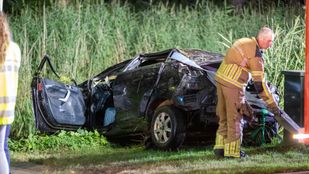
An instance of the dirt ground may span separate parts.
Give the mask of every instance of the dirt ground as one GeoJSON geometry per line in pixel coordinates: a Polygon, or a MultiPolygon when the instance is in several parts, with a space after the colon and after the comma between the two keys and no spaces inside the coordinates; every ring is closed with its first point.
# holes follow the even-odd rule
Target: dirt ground
{"type": "Polygon", "coordinates": [[[41,174],[44,169],[47,168],[42,165],[39,165],[34,163],[28,162],[20,162],[13,164],[11,167],[11,173],[14,174],[41,174]]]}
{"type": "MultiPolygon", "coordinates": [[[[73,170],[66,172],[69,174],[123,174],[154,173],[160,173],[161,169],[166,168],[163,166],[158,166],[152,165],[148,166],[140,165],[129,165],[125,164],[121,165],[114,165],[113,164],[106,166],[102,165],[94,166],[89,166],[85,169],[73,170]],[[149,166],[153,170],[148,170],[149,166]],[[158,169],[153,169],[156,168],[158,169]]],[[[22,162],[18,163],[15,163],[15,164],[11,166],[11,173],[14,174],[38,174],[47,173],[51,173],[56,170],[55,169],[51,169],[47,166],[42,165],[30,162],[22,162]]],[[[309,174],[309,171],[300,171],[300,172],[278,173],[276,174],[309,174]]],[[[176,171],[169,171],[172,173],[179,173],[176,171]]],[[[60,172],[61,174],[61,171],[57,171],[57,173],[60,172]]]]}
{"type": "MultiPolygon", "coordinates": [[[[63,173],[76,174],[124,174],[128,173],[132,174],[136,173],[140,173],[140,170],[144,170],[142,165],[111,165],[107,166],[100,165],[96,166],[90,166],[83,169],[73,170],[63,173]]],[[[11,166],[11,173],[14,174],[37,174],[59,172],[61,173],[61,171],[57,171],[56,169],[51,169],[50,167],[30,162],[23,162],[21,163],[15,163],[15,164],[11,166]]]]}

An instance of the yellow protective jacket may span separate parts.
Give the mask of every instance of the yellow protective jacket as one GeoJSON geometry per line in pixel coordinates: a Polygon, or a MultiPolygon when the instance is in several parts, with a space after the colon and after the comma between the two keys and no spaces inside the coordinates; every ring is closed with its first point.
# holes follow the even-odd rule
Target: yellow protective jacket
{"type": "Polygon", "coordinates": [[[225,57],[218,70],[216,74],[216,81],[224,86],[243,89],[247,84],[250,74],[251,74],[255,87],[256,87],[260,97],[267,103],[268,107],[273,107],[277,105],[265,81],[264,76],[264,60],[262,56],[262,51],[261,51],[255,38],[243,38],[236,41],[228,50],[225,57]]]}
{"type": "Polygon", "coordinates": [[[6,57],[4,63],[0,65],[0,125],[10,124],[13,122],[14,118],[14,113],[17,93],[18,81],[18,73],[20,65],[21,58],[21,54],[19,46],[15,43],[11,41],[10,40],[8,47],[6,51],[6,57]]]}

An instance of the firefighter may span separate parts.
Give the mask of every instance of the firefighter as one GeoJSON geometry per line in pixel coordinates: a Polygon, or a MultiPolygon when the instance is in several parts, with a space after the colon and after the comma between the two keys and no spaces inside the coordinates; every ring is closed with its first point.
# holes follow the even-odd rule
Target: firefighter
{"type": "Polygon", "coordinates": [[[238,40],[228,49],[224,58],[216,74],[216,81],[218,102],[216,108],[216,114],[219,118],[219,126],[216,135],[216,139],[214,149],[215,156],[235,158],[240,158],[248,156],[244,152],[240,150],[242,134],[241,120],[244,112],[248,112],[246,110],[248,106],[245,100],[244,94],[246,86],[251,74],[254,85],[259,95],[267,105],[268,109],[275,114],[280,113],[279,108],[266,83],[264,76],[264,67],[263,50],[270,48],[274,40],[275,34],[269,27],[262,27],[260,30],[256,38],[242,38],[238,40]]]}

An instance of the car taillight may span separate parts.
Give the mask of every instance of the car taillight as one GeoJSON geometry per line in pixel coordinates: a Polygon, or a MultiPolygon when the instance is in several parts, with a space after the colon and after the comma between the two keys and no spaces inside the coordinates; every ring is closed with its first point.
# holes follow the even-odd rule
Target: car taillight
{"type": "Polygon", "coordinates": [[[42,90],[42,83],[38,83],[37,85],[37,89],[40,93],[42,90]]]}

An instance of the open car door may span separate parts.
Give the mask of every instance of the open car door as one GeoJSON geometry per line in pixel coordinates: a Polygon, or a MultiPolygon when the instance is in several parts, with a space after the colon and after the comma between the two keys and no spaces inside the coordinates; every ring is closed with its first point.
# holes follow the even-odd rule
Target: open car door
{"type": "Polygon", "coordinates": [[[54,74],[60,79],[59,75],[55,71],[50,61],[50,59],[46,54],[40,64],[32,80],[31,88],[33,105],[33,109],[35,118],[36,128],[42,132],[55,132],[58,130],[75,130],[81,127],[85,124],[86,120],[85,113],[86,108],[84,98],[82,93],[80,89],[77,85],[73,84],[68,85],[57,81],[42,77],[41,71],[45,64],[47,62],[54,74]]]}

